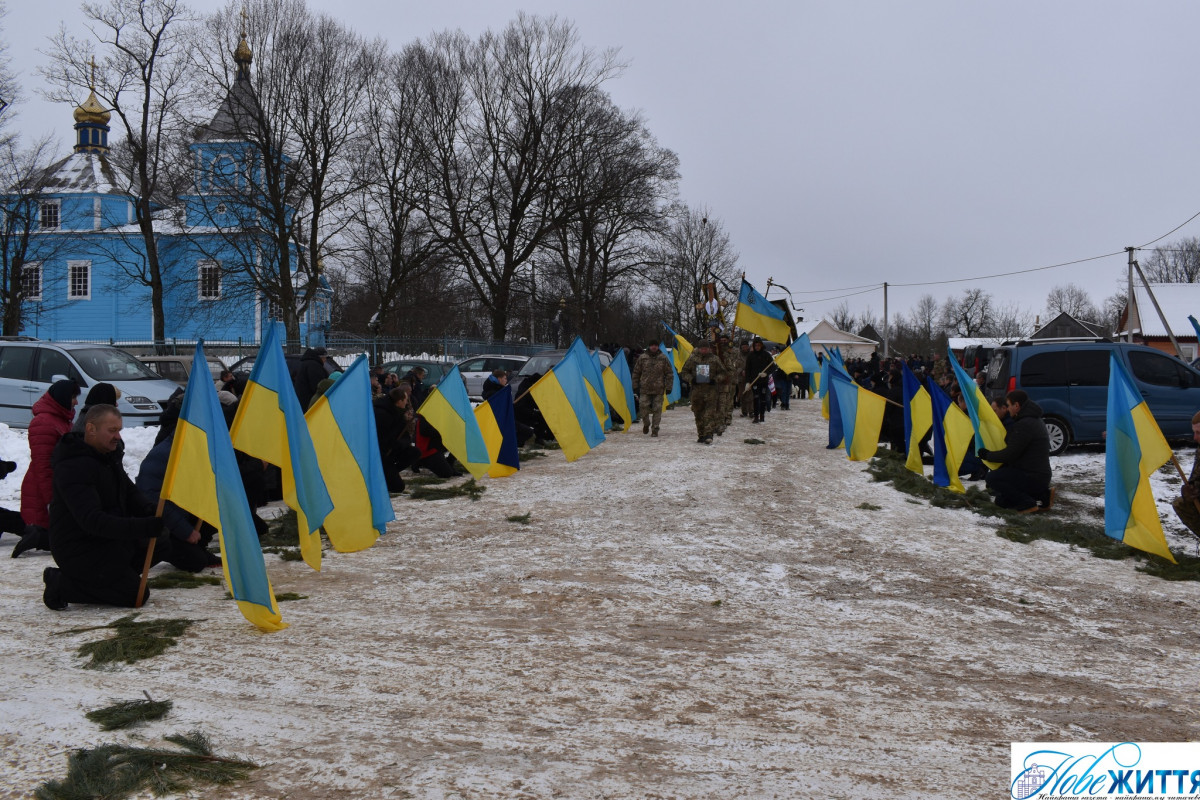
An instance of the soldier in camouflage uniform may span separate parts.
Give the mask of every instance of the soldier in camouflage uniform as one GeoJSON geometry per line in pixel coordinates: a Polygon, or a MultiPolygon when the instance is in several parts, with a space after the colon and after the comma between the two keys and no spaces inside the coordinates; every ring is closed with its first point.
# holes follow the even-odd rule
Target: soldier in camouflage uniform
{"type": "Polygon", "coordinates": [[[723,418],[723,414],[718,403],[718,385],[721,379],[729,377],[729,371],[724,361],[714,353],[712,340],[702,339],[697,342],[694,350],[680,370],[680,378],[691,384],[691,405],[695,418],[698,435],[698,443],[711,444],[713,435],[723,418]]]}
{"type": "Polygon", "coordinates": [[[652,340],[636,361],[631,377],[633,390],[639,396],[640,412],[643,423],[643,435],[648,433],[655,437],[659,435],[663,401],[663,396],[671,390],[674,380],[673,371],[668,357],[660,352],[658,340],[652,340]]]}
{"type": "Polygon", "coordinates": [[[740,408],[741,416],[745,417],[751,415],[753,411],[753,396],[748,383],[749,378],[745,375],[746,359],[750,349],[750,343],[744,342],[739,346],[738,359],[738,368],[735,378],[735,392],[737,396],[737,402],[740,408]]]}
{"type": "Polygon", "coordinates": [[[718,408],[720,413],[718,426],[715,431],[717,435],[721,435],[732,423],[732,413],[739,372],[740,362],[739,353],[734,347],[728,334],[721,334],[720,339],[720,353],[729,372],[728,376],[718,381],[718,408]]]}

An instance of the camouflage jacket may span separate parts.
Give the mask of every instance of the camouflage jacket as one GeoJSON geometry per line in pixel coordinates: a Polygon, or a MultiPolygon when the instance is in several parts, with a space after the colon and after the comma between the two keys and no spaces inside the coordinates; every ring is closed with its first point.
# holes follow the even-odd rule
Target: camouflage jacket
{"type": "Polygon", "coordinates": [[[673,371],[667,356],[661,352],[656,355],[651,355],[649,351],[642,353],[636,361],[632,374],[632,382],[635,392],[642,394],[665,394],[671,389],[673,382],[673,371]]]}
{"type": "Polygon", "coordinates": [[[701,386],[727,382],[731,375],[727,363],[710,350],[705,356],[697,348],[689,357],[680,370],[680,378],[690,384],[693,388],[701,386]]]}

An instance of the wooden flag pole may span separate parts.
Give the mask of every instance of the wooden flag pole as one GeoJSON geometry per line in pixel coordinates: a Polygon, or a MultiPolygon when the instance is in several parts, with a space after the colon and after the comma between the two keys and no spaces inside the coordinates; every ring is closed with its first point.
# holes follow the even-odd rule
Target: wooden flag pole
{"type": "MultiPolygon", "coordinates": [[[[153,562],[153,555],[157,538],[151,538],[148,544],[146,556],[134,606],[136,608],[142,607],[144,603],[148,578],[148,574],[153,562]]],[[[165,501],[166,500],[160,497],[155,514],[155,518],[161,519],[165,501]]]]}

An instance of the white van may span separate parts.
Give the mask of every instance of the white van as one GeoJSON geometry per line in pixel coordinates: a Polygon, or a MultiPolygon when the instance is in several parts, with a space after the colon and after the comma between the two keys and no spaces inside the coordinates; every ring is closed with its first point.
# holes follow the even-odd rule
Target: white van
{"type": "Polygon", "coordinates": [[[158,424],[163,404],[180,386],[174,382],[160,377],[131,355],[115,347],[97,344],[56,343],[22,338],[0,341],[0,421],[12,427],[27,428],[32,418],[32,406],[47,390],[54,381],[65,378],[74,380],[81,388],[80,404],[92,386],[98,383],[109,383],[121,390],[118,406],[128,427],[158,424]]]}

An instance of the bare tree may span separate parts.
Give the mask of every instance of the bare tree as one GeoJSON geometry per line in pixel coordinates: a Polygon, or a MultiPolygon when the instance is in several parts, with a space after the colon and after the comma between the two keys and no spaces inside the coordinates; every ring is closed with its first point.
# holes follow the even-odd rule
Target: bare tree
{"type": "Polygon", "coordinates": [[[1149,281],[1161,283],[1191,283],[1200,282],[1200,237],[1188,237],[1153,249],[1146,257],[1139,259],[1140,265],[1149,281]]]}
{"type": "Polygon", "coordinates": [[[1022,308],[1018,303],[1012,302],[998,305],[993,309],[991,325],[984,335],[1008,339],[1017,339],[1027,336],[1033,332],[1035,319],[1032,312],[1022,308]]]}
{"type": "Polygon", "coordinates": [[[616,74],[619,68],[612,51],[596,52],[580,46],[576,32],[570,23],[521,14],[501,32],[487,31],[474,43],[461,34],[435,35],[425,48],[433,65],[427,74],[438,78],[428,84],[428,142],[426,154],[432,171],[426,210],[437,234],[461,265],[491,323],[491,335],[499,340],[506,336],[517,277],[564,222],[560,210],[547,201],[561,173],[569,148],[565,136],[573,127],[563,123],[582,113],[588,93],[616,74]]]}
{"type": "Polygon", "coordinates": [[[548,280],[550,290],[568,298],[578,321],[578,332],[593,343],[609,310],[610,293],[626,288],[649,268],[651,238],[661,233],[666,219],[665,204],[674,193],[678,161],[674,154],[658,146],[640,118],[617,110],[607,95],[595,89],[588,92],[592,97],[577,104],[583,112],[562,121],[571,129],[560,134],[569,142],[561,175],[548,199],[553,217],[563,220],[548,239],[547,248],[553,252],[548,280]]]}
{"type": "Polygon", "coordinates": [[[848,332],[853,332],[857,319],[856,314],[851,311],[848,301],[844,300],[823,316],[838,330],[848,332]]]}
{"type": "Polygon", "coordinates": [[[727,302],[736,302],[740,281],[737,254],[719,219],[711,218],[707,209],[674,204],[671,210],[671,221],[654,254],[654,264],[650,272],[650,280],[657,294],[662,315],[679,333],[700,331],[703,323],[696,305],[701,301],[703,283],[716,282],[721,293],[727,294],[727,302]]]}
{"type": "Polygon", "coordinates": [[[1048,294],[1046,302],[1046,309],[1047,321],[1064,312],[1078,320],[1091,321],[1096,321],[1100,320],[1100,314],[1086,290],[1073,283],[1053,287],[1048,294]]]}
{"type": "Polygon", "coordinates": [[[1125,311],[1128,301],[1128,292],[1123,289],[1106,298],[1104,302],[1101,321],[1114,333],[1119,333],[1121,318],[1125,311]]]}
{"type": "Polygon", "coordinates": [[[5,188],[0,197],[0,304],[3,310],[2,335],[15,336],[22,332],[30,306],[36,303],[39,307],[46,308],[41,289],[41,270],[29,268],[53,257],[66,240],[56,232],[39,230],[39,208],[54,153],[51,137],[47,137],[22,150],[16,137],[2,137],[0,141],[0,182],[5,188]]]}
{"type": "MultiPolygon", "coordinates": [[[[165,342],[164,303],[170,264],[165,263],[155,223],[157,206],[172,199],[187,168],[180,145],[185,129],[181,112],[189,98],[187,50],[190,44],[191,13],[178,0],[110,0],[104,3],[83,3],[82,11],[92,38],[84,41],[68,35],[64,26],[51,41],[49,66],[43,72],[53,89],[46,94],[50,100],[67,102],[86,89],[112,114],[125,138],[113,151],[114,175],[126,183],[119,188],[132,198],[137,246],[114,248],[114,253],[126,254],[117,261],[132,281],[150,288],[153,341],[165,342]],[[99,47],[97,64],[93,47],[99,47]]],[[[113,228],[124,224],[124,219],[110,222],[113,228]]]]}
{"type": "Polygon", "coordinates": [[[224,250],[238,253],[231,270],[242,277],[244,286],[267,301],[273,314],[284,323],[290,344],[299,341],[299,320],[321,286],[322,259],[336,250],[331,243],[350,214],[333,212],[362,186],[361,160],[352,159],[363,145],[365,111],[370,77],[381,61],[382,45],[366,42],[327,16],[312,16],[302,0],[254,0],[247,4],[236,2],[208,19],[196,52],[200,61],[196,66],[226,100],[199,137],[202,142],[235,142],[236,157],[209,165],[198,197],[218,222],[224,250]],[[253,71],[250,41],[256,43],[258,66],[253,71]],[[240,39],[230,62],[225,46],[240,39]]]}
{"type": "Polygon", "coordinates": [[[916,351],[922,353],[931,353],[938,349],[937,335],[941,330],[939,323],[941,311],[938,301],[930,294],[926,294],[919,298],[908,317],[908,321],[915,339],[916,351]]]}
{"type": "Polygon", "coordinates": [[[948,335],[966,337],[986,336],[995,324],[995,312],[992,295],[984,290],[978,288],[966,289],[960,297],[948,299],[942,307],[940,324],[948,335]]]}

